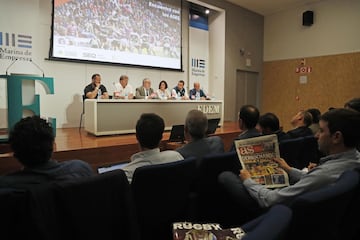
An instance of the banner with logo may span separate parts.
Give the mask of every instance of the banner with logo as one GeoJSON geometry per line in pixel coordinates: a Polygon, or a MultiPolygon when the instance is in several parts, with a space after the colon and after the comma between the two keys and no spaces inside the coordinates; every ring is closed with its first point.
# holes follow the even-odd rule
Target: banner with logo
{"type": "Polygon", "coordinates": [[[189,87],[188,85],[189,90],[193,88],[193,82],[199,82],[202,89],[208,94],[209,78],[208,80],[209,54],[209,37],[207,16],[205,16],[197,12],[190,10],[189,33],[189,87]]]}

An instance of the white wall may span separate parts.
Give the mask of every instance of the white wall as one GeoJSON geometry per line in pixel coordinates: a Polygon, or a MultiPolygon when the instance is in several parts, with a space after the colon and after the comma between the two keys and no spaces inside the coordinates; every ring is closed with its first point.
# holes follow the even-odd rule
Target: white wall
{"type": "MultiPolygon", "coordinates": [[[[45,60],[49,54],[52,6],[52,0],[1,0],[0,17],[0,32],[23,32],[33,36],[32,59],[44,69],[46,76],[54,78],[55,95],[45,95],[44,90],[39,86],[35,87],[40,98],[41,115],[57,118],[57,128],[78,127],[82,105],[81,95],[86,84],[90,83],[90,78],[93,73],[101,73],[104,85],[111,89],[112,83],[117,80],[121,74],[127,74],[133,87],[139,86],[144,77],[151,77],[154,88],[162,78],[167,81],[170,87],[174,86],[180,78],[188,83],[188,19],[187,2],[183,0],[183,33],[182,40],[183,66],[184,72],[168,71],[143,68],[133,68],[114,65],[105,65],[63,62],[45,60]]],[[[201,0],[205,3],[224,11],[219,15],[217,19],[210,23],[210,29],[217,28],[216,32],[210,34],[210,58],[214,58],[210,64],[211,68],[209,72],[209,92],[218,99],[224,99],[225,120],[232,120],[238,110],[235,109],[235,92],[236,72],[239,68],[262,73],[263,41],[263,17],[259,15],[225,1],[211,0],[201,0]],[[239,53],[239,49],[244,47],[250,51],[253,64],[250,68],[246,66],[239,53]],[[215,46],[218,42],[223,46],[215,46]]],[[[5,81],[0,78],[0,128],[7,128],[7,117],[6,88],[5,81]]],[[[39,70],[28,62],[18,62],[12,67],[10,72],[33,74],[40,74],[39,70]]],[[[4,60],[0,58],[0,74],[5,73],[6,67],[10,64],[10,60],[4,60]]]]}
{"type": "Polygon", "coordinates": [[[360,51],[360,0],[328,0],[302,6],[265,17],[264,28],[264,61],[269,61],[283,59],[288,59],[337,54],[343,53],[356,52],[360,51]],[[302,26],[302,13],[308,10],[314,11],[314,23],[311,27],[302,26]]]}

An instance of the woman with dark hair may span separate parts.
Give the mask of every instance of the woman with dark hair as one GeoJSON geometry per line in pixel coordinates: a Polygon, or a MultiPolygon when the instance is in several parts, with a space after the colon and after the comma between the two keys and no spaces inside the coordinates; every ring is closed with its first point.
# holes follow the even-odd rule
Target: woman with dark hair
{"type": "Polygon", "coordinates": [[[159,99],[164,99],[162,100],[170,99],[171,97],[170,92],[168,90],[168,85],[166,81],[165,80],[161,80],[159,84],[159,88],[156,92],[159,99]]]}

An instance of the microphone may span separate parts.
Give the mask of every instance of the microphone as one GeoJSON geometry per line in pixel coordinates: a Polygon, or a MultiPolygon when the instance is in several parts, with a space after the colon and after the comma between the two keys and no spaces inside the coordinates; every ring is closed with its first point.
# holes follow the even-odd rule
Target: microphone
{"type": "Polygon", "coordinates": [[[42,73],[43,77],[45,77],[44,70],[43,72],[42,68],[40,68],[38,64],[37,64],[31,59],[30,58],[30,62],[38,68],[42,73]]]}
{"type": "Polygon", "coordinates": [[[8,75],[8,71],[13,64],[19,59],[17,57],[16,59],[12,61],[10,65],[6,68],[6,75],[8,75]]]}

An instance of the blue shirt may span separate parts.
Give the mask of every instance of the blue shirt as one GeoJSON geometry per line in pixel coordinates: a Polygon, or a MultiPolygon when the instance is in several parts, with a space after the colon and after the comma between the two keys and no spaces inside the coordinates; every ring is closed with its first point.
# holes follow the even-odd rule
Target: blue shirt
{"type": "Polygon", "coordinates": [[[307,172],[294,168],[290,169],[289,175],[291,182],[295,182],[295,184],[282,188],[272,190],[267,188],[264,186],[257,183],[251,179],[247,179],[242,182],[252,197],[257,200],[257,201],[261,207],[268,207],[278,203],[287,203],[294,199],[297,196],[303,193],[315,190],[333,183],[337,180],[344,171],[360,167],[360,153],[355,149],[352,150],[332,155],[321,158],[318,166],[307,172]]]}
{"type": "Polygon", "coordinates": [[[207,97],[203,90],[201,89],[198,91],[194,88],[190,90],[190,94],[188,95],[190,95],[190,99],[195,100],[196,98],[196,92],[199,92],[199,96],[200,98],[203,97],[207,98],[207,97]]]}

